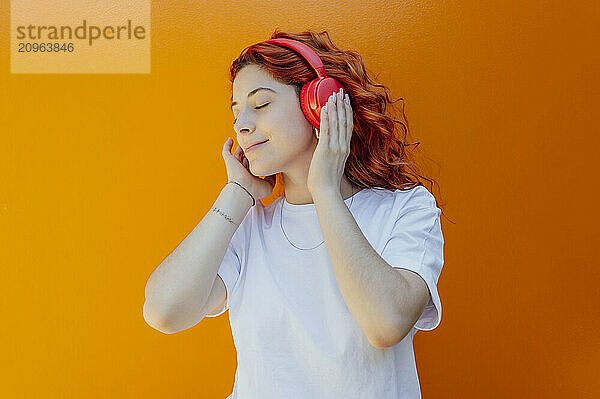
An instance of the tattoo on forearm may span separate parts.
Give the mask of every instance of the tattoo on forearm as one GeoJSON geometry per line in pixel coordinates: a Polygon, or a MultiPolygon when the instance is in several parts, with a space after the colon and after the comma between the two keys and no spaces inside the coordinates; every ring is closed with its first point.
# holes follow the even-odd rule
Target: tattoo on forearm
{"type": "Polygon", "coordinates": [[[218,208],[214,207],[210,209],[213,211],[221,215],[227,220],[231,223],[235,225],[237,225],[230,217],[221,210],[218,208]]]}

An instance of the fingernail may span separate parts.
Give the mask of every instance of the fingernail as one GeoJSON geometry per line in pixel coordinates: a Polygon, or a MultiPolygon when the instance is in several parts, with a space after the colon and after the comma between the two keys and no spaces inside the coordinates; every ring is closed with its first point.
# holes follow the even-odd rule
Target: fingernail
{"type": "Polygon", "coordinates": [[[323,108],[326,113],[327,111],[327,105],[329,104],[325,104],[325,106],[323,108]]]}

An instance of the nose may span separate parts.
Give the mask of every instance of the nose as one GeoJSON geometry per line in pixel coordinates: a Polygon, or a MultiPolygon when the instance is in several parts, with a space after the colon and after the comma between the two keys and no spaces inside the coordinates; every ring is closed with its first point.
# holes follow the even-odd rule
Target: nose
{"type": "Polygon", "coordinates": [[[251,132],[255,130],[255,124],[253,118],[246,112],[243,109],[238,116],[234,125],[234,129],[236,133],[240,133],[244,132],[246,133],[251,132]]]}

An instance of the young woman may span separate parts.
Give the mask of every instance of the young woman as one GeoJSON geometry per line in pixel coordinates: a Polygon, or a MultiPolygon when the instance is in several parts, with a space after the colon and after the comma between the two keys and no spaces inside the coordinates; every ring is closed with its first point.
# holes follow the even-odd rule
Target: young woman
{"type": "Polygon", "coordinates": [[[205,317],[216,317],[228,309],[238,363],[231,399],[276,398],[290,399],[325,398],[421,398],[412,342],[417,330],[432,330],[440,323],[442,308],[436,285],[443,265],[443,238],[437,204],[433,195],[416,179],[405,143],[397,138],[395,120],[386,115],[387,92],[380,94],[369,77],[358,53],[335,48],[326,32],[292,34],[276,31],[270,39],[290,39],[307,47],[265,41],[246,48],[231,67],[233,125],[239,145],[231,154],[232,142],[228,137],[222,151],[229,179],[210,212],[159,268],[153,282],[149,281],[146,319],[164,332],[175,332],[193,326],[205,317]],[[334,79],[339,88],[311,92],[307,83],[324,77],[321,62],[326,76],[334,79]],[[279,174],[286,192],[266,207],[259,200],[272,194],[279,174]]]}

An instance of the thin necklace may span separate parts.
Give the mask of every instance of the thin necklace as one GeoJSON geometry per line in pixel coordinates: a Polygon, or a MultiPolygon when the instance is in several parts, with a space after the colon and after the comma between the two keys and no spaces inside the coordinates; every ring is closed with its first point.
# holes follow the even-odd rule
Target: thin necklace
{"type": "MultiPolygon", "coordinates": [[[[326,241],[324,240],[319,244],[316,246],[312,248],[301,248],[293,244],[289,239],[283,228],[282,219],[283,206],[285,201],[285,197],[284,196],[284,201],[282,201],[280,212],[280,225],[283,233],[288,242],[293,246],[298,249],[303,250],[311,250],[316,248],[323,244],[326,241]]],[[[354,197],[354,192],[352,187],[352,196],[350,204],[349,209],[351,208],[354,197]]]]}

